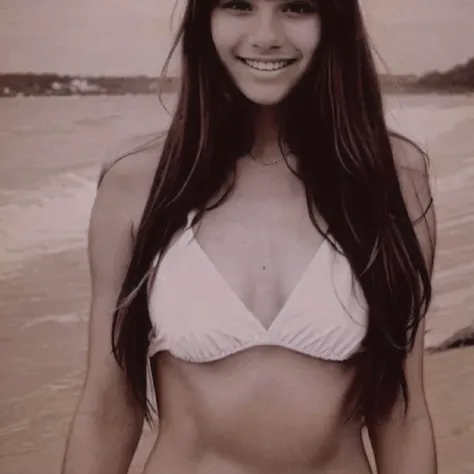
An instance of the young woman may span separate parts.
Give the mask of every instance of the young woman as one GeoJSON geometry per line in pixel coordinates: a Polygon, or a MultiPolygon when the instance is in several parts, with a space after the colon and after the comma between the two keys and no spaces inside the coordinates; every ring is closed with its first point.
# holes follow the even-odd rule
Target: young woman
{"type": "Polygon", "coordinates": [[[435,241],[435,223],[425,155],[409,141],[387,130],[379,87],[357,0],[188,0],[178,39],[182,42],[182,83],[172,123],[163,139],[157,139],[105,166],[92,214],[89,245],[93,287],[87,379],[72,428],[63,473],[114,474],[127,472],[145,420],[153,413],[147,395],[147,363],[151,368],[159,418],[159,435],[146,466],[145,474],[367,474],[371,472],[361,437],[362,427],[367,426],[379,474],[435,474],[436,464],[432,427],[423,388],[423,351],[424,317],[430,304],[435,241]]]}

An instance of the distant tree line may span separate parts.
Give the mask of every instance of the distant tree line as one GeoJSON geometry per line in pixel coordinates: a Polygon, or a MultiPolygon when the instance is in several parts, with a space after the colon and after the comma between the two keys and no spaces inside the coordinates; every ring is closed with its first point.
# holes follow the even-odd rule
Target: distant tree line
{"type": "MultiPolygon", "coordinates": [[[[160,78],[144,76],[124,77],[88,77],[67,75],[49,74],[18,73],[0,75],[0,97],[14,97],[19,95],[32,96],[93,95],[155,94],[159,92],[168,93],[176,92],[179,87],[179,77],[168,77],[160,78]]],[[[436,71],[425,74],[420,77],[413,75],[380,75],[381,88],[386,92],[474,92],[474,57],[468,61],[445,72],[436,71]]]]}
{"type": "Polygon", "coordinates": [[[474,92],[474,58],[472,58],[465,63],[458,65],[444,72],[435,71],[429,72],[420,76],[381,76],[381,82],[384,89],[389,91],[425,93],[430,92],[459,93],[465,93],[474,92]]]}
{"type": "Polygon", "coordinates": [[[464,92],[470,92],[474,91],[474,58],[472,58],[465,63],[456,66],[446,72],[433,71],[426,74],[419,78],[417,82],[417,87],[427,90],[437,90],[441,89],[446,90],[464,92]]]}

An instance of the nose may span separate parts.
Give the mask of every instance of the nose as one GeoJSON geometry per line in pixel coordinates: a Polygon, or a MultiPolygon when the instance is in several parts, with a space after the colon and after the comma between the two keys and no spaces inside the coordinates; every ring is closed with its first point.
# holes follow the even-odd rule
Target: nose
{"type": "Polygon", "coordinates": [[[255,50],[262,51],[279,49],[282,45],[283,41],[283,34],[281,22],[276,15],[270,12],[262,12],[260,15],[256,15],[250,40],[252,46],[255,50]]]}

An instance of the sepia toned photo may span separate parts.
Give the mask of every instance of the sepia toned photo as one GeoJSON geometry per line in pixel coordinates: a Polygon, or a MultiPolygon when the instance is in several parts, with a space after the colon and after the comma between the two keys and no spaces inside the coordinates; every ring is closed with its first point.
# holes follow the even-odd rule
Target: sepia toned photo
{"type": "Polygon", "coordinates": [[[15,474],[474,474],[474,34],[474,2],[463,0],[107,0],[2,0],[0,7],[0,376],[0,473],[15,474]]]}

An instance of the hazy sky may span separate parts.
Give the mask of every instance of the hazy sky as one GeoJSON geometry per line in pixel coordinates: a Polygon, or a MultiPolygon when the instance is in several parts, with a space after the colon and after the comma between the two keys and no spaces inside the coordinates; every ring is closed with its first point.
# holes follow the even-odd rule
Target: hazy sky
{"type": "MultiPolygon", "coordinates": [[[[171,42],[170,16],[175,0],[0,0],[0,72],[49,72],[91,74],[158,74],[171,42]]],[[[419,73],[433,69],[445,69],[474,55],[474,0],[362,0],[370,32],[377,49],[392,73],[419,73]]]]}

